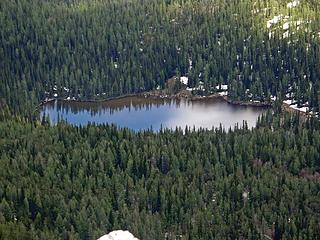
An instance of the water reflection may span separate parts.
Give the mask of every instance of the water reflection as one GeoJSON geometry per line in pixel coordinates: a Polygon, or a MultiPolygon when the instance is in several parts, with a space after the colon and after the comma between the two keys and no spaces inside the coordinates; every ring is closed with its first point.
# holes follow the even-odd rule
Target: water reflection
{"type": "Polygon", "coordinates": [[[183,129],[187,126],[195,129],[218,127],[221,123],[224,128],[234,127],[237,123],[241,125],[245,119],[250,127],[254,127],[258,117],[265,109],[260,108],[237,106],[231,105],[219,99],[211,99],[192,101],[183,99],[179,100],[151,99],[147,99],[140,97],[129,97],[100,103],[86,102],[67,102],[57,101],[53,103],[46,104],[42,110],[41,115],[45,114],[53,124],[63,120],[75,125],[85,125],[89,123],[101,124],[112,123],[122,127],[127,127],[136,130],[150,129],[159,130],[161,127],[174,129],[179,126],[183,129]]]}

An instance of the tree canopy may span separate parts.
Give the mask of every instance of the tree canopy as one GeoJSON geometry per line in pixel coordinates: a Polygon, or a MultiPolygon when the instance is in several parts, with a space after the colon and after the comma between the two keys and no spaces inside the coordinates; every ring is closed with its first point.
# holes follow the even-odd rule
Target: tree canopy
{"type": "Polygon", "coordinates": [[[0,96],[4,97],[14,111],[26,113],[47,97],[74,97],[78,99],[96,99],[155,89],[157,86],[164,87],[166,81],[178,72],[189,77],[189,87],[195,87],[201,80],[209,91],[219,84],[230,84],[230,97],[237,99],[246,99],[247,88],[257,100],[268,99],[270,95],[283,97],[288,92],[293,92],[292,96],[301,104],[308,102],[311,110],[318,111],[320,50],[319,5],[318,1],[304,1],[294,7],[288,7],[289,1],[223,0],[210,1],[172,0],[110,0],[106,1],[98,0],[64,0],[43,1],[37,0],[2,0],[0,6],[0,96]]]}

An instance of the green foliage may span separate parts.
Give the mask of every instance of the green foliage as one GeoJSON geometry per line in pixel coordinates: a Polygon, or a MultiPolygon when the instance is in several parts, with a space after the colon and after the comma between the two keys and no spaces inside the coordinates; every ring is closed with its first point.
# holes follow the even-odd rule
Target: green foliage
{"type": "Polygon", "coordinates": [[[18,1],[4,0],[0,2],[0,60],[0,96],[5,97],[9,105],[15,112],[30,113],[39,102],[56,94],[61,98],[72,97],[79,99],[97,99],[154,89],[158,85],[164,87],[166,80],[178,73],[190,76],[189,88],[203,81],[207,90],[215,91],[215,86],[220,83],[232,85],[230,97],[236,99],[245,99],[245,90],[250,88],[255,100],[267,99],[270,94],[284,96],[290,85],[299,104],[309,101],[311,108],[317,111],[319,104],[319,47],[319,3],[304,1],[295,9],[287,9],[286,3],[272,0],[264,1],[243,0],[239,1],[220,0],[216,1],[139,0],[93,0],[55,1],[23,0],[18,1]],[[267,21],[280,14],[290,16],[290,35],[284,39],[283,21],[267,29],[267,21]],[[296,21],[302,21],[298,27],[296,21]]]}
{"type": "MultiPolygon", "coordinates": [[[[0,239],[94,239],[114,229],[128,229],[141,239],[319,239],[320,200],[320,128],[318,119],[302,120],[299,116],[279,115],[282,100],[289,91],[299,106],[308,102],[312,111],[319,111],[320,46],[319,35],[320,29],[319,0],[302,1],[298,7],[288,9],[287,1],[265,0],[199,0],[50,0],[1,0],[0,5],[0,239]],[[269,113],[261,118],[256,129],[250,130],[246,127],[228,132],[218,128],[214,131],[162,130],[158,134],[147,131],[135,133],[125,129],[120,130],[112,126],[99,126],[73,127],[62,123],[57,126],[49,126],[46,120],[31,122],[35,107],[46,98],[98,99],[150,90],[159,86],[164,88],[168,79],[179,75],[189,77],[189,87],[196,87],[202,82],[207,92],[215,91],[218,84],[229,84],[229,98],[236,100],[248,100],[248,89],[252,95],[252,100],[269,100],[271,95],[279,97],[275,107],[275,116],[269,113]],[[289,31],[285,30],[283,19],[269,27],[266,22],[276,16],[288,16],[289,31]]],[[[174,87],[175,92],[181,87],[179,81],[174,87]]]]}
{"type": "Polygon", "coordinates": [[[311,120],[305,123],[297,124],[299,116],[291,117],[287,116],[281,123],[276,119],[267,115],[261,118],[257,128],[253,130],[237,129],[228,133],[220,129],[213,131],[177,131],[162,130],[159,134],[148,132],[135,133],[126,129],[118,130],[112,126],[100,126],[74,127],[63,124],[56,126],[40,125],[10,120],[0,122],[0,239],[94,239],[107,232],[116,229],[128,229],[141,239],[174,239],[181,235],[183,239],[263,239],[263,235],[280,239],[317,239],[319,229],[320,203],[319,199],[320,139],[320,127],[318,121],[311,120]]]}

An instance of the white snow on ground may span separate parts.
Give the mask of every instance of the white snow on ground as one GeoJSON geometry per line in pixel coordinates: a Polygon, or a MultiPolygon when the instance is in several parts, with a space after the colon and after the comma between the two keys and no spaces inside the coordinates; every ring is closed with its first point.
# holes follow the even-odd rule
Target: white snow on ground
{"type": "Polygon", "coordinates": [[[56,93],[55,92],[54,97],[58,97],[58,94],[56,93]]]}
{"type": "Polygon", "coordinates": [[[287,22],[286,21],[283,25],[283,30],[288,30],[289,28],[289,23],[287,22]]]}
{"type": "Polygon", "coordinates": [[[318,115],[320,113],[318,112],[310,111],[309,113],[313,115],[318,115]]]}
{"type": "Polygon", "coordinates": [[[249,191],[244,191],[242,195],[243,199],[246,200],[249,198],[249,191]]]}
{"type": "Polygon", "coordinates": [[[289,36],[289,31],[287,31],[283,33],[283,38],[288,38],[289,36]]]}
{"type": "Polygon", "coordinates": [[[128,231],[118,230],[115,231],[111,232],[108,234],[103,236],[96,240],[140,240],[136,238],[128,231]]]}
{"type": "Polygon", "coordinates": [[[272,101],[276,101],[277,97],[276,96],[272,96],[272,94],[270,98],[272,101]]]}
{"type": "Polygon", "coordinates": [[[287,8],[293,8],[299,5],[300,3],[300,1],[299,0],[295,0],[291,2],[290,1],[287,5],[287,8]]]}
{"type": "Polygon", "coordinates": [[[297,110],[307,113],[306,112],[310,109],[308,107],[302,107],[297,110]]]}
{"type": "Polygon", "coordinates": [[[269,32],[269,39],[273,38],[271,37],[274,36],[274,32],[269,32]]]}
{"type": "Polygon", "coordinates": [[[196,90],[195,88],[191,88],[187,87],[186,89],[187,91],[191,91],[196,90]]]}
{"type": "Polygon", "coordinates": [[[300,107],[300,108],[296,105],[298,104],[293,104],[295,105],[292,105],[289,107],[295,110],[302,111],[300,112],[305,112],[306,113],[307,112],[309,108],[307,107],[300,107]]]}
{"type": "Polygon", "coordinates": [[[69,92],[71,90],[68,88],[64,87],[64,91],[69,92]]]}
{"type": "MultiPolygon", "coordinates": [[[[292,94],[290,91],[288,94],[287,92],[286,96],[285,94],[286,98],[291,98],[292,94]]],[[[289,91],[293,90],[291,89],[293,88],[289,89],[289,91]]]]}
{"type": "Polygon", "coordinates": [[[181,76],[180,78],[180,82],[184,84],[184,85],[188,85],[188,77],[184,76],[181,76]]]}
{"type": "Polygon", "coordinates": [[[269,9],[271,8],[264,8],[262,9],[251,10],[252,13],[257,13],[262,12],[266,13],[268,10],[269,9]]]}
{"type": "Polygon", "coordinates": [[[293,103],[293,100],[287,99],[289,100],[285,100],[282,102],[289,105],[293,103]]]}
{"type": "Polygon", "coordinates": [[[228,96],[228,91],[224,91],[222,92],[217,93],[221,96],[228,96]]]}
{"type": "Polygon", "coordinates": [[[281,19],[283,15],[277,15],[279,16],[274,16],[271,20],[267,21],[267,28],[270,28],[273,24],[277,24],[281,19]]]}
{"type": "Polygon", "coordinates": [[[218,85],[217,84],[216,89],[219,90],[220,89],[226,91],[224,90],[228,90],[228,85],[218,85]],[[221,86],[221,88],[219,87],[221,86]]]}
{"type": "Polygon", "coordinates": [[[193,69],[192,68],[192,63],[193,63],[191,58],[189,58],[189,70],[193,69]]]}
{"type": "MultiPolygon", "coordinates": [[[[290,100],[292,99],[287,99],[289,100],[284,100],[283,103],[287,104],[292,109],[297,110],[301,112],[307,113],[309,111],[309,107],[304,106],[302,107],[298,107],[298,105],[296,104],[292,104],[297,101],[293,100],[295,99],[290,100]]],[[[306,104],[308,104],[307,102],[306,104]]]]}
{"type": "Polygon", "coordinates": [[[201,91],[205,91],[205,89],[203,85],[203,82],[200,81],[198,86],[192,88],[188,87],[185,89],[188,91],[197,91],[195,90],[201,91]]]}

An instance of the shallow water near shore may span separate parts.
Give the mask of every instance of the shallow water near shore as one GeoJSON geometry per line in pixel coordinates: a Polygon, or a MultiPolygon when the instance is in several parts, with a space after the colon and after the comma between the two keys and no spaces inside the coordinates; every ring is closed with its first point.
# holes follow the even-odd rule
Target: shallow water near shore
{"type": "Polygon", "coordinates": [[[244,121],[246,121],[249,128],[254,127],[259,116],[266,111],[266,108],[245,106],[232,105],[221,99],[203,99],[197,100],[177,99],[153,99],[141,97],[127,97],[103,102],[90,102],[56,101],[45,104],[41,110],[41,117],[44,115],[49,117],[51,123],[55,124],[62,120],[74,125],[80,126],[84,126],[90,123],[99,124],[114,124],[120,127],[125,127],[137,131],[151,129],[157,131],[163,128],[167,128],[174,129],[178,127],[185,129],[186,126],[197,129],[202,128],[210,129],[221,126],[226,129],[233,128],[237,124],[242,127],[244,121]]]}

